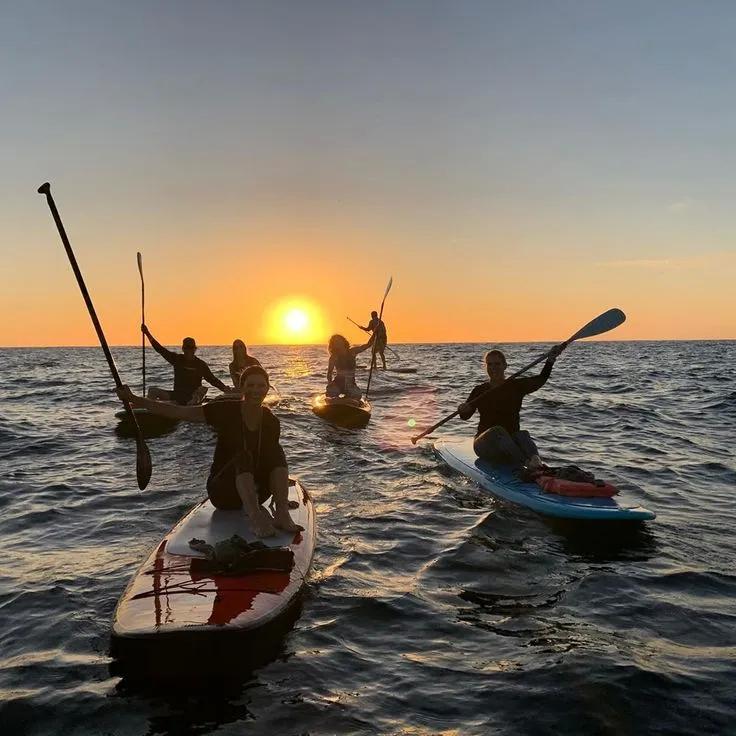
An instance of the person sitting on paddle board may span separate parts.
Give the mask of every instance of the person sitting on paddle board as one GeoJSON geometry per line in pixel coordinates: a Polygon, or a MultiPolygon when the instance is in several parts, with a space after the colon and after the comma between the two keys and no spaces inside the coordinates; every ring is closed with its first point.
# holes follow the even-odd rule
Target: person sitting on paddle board
{"type": "Polygon", "coordinates": [[[371,345],[370,341],[364,345],[353,347],[343,335],[336,334],[331,336],[328,345],[329,358],[327,376],[328,385],[325,392],[328,397],[334,398],[344,395],[350,398],[361,399],[362,391],[355,383],[356,355],[368,349],[371,345]]]}
{"type": "Polygon", "coordinates": [[[245,343],[241,339],[237,339],[232,343],[233,360],[229,365],[229,372],[235,388],[238,389],[240,384],[240,378],[245,369],[254,365],[261,366],[260,362],[254,357],[248,354],[245,343]]]}
{"type": "Polygon", "coordinates": [[[163,401],[171,401],[183,405],[201,403],[208,389],[202,386],[202,379],[224,392],[230,391],[227,385],[214,376],[206,362],[195,356],[197,346],[194,338],[185,337],[182,343],[182,353],[175,353],[163,347],[152,335],[145,324],[141,324],[141,330],[146,335],[155,351],[174,367],[174,389],[170,391],[156,387],[151,387],[147,393],[148,398],[163,401]]]}
{"type": "Polygon", "coordinates": [[[128,386],[122,386],[117,392],[120,399],[127,399],[132,406],[144,408],[161,416],[184,421],[205,422],[214,428],[217,434],[217,441],[207,484],[207,493],[212,504],[219,509],[231,510],[244,508],[257,537],[273,536],[278,528],[293,533],[303,528],[294,523],[289,513],[288,487],[289,481],[286,458],[280,443],[280,421],[262,402],[269,389],[268,373],[260,366],[249,366],[242,374],[239,388],[240,398],[227,398],[196,406],[184,406],[165,403],[133,395],[128,386]],[[274,517],[261,505],[273,496],[274,517]]]}
{"type": "Polygon", "coordinates": [[[363,331],[372,333],[369,345],[372,345],[375,341],[375,352],[372,359],[373,367],[376,368],[376,361],[375,356],[380,354],[383,369],[386,369],[385,352],[387,344],[387,333],[385,324],[376,311],[372,311],[370,321],[366,327],[359,326],[363,331]]]}
{"type": "Polygon", "coordinates": [[[537,470],[543,465],[536,445],[528,432],[520,429],[520,412],[524,396],[541,388],[549,378],[555,361],[565,346],[560,344],[549,351],[549,356],[540,374],[532,377],[505,379],[506,359],[503,353],[497,349],[488,351],[484,358],[489,381],[475,387],[466,401],[457,408],[462,420],[469,420],[477,409],[480,416],[473,448],[477,456],[497,464],[523,466],[532,471],[537,470]]]}

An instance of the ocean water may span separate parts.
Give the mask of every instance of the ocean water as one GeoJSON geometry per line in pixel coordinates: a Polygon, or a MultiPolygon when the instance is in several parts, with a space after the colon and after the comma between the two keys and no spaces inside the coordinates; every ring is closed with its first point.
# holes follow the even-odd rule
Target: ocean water
{"type": "MultiPolygon", "coordinates": [[[[219,679],[209,687],[159,681],[137,682],[118,673],[109,655],[110,621],[117,600],[135,569],[175,522],[202,497],[214,441],[208,427],[185,424],[148,442],[155,466],[149,488],[140,493],[135,483],[135,442],[115,432],[117,401],[99,348],[0,349],[0,540],[0,733],[5,734],[270,734],[733,734],[736,715],[736,342],[575,343],[559,360],[548,384],[526,400],[522,418],[548,462],[575,461],[619,485],[625,496],[657,512],[657,520],[631,529],[552,523],[519,507],[501,504],[433,455],[431,438],[411,446],[409,421],[422,428],[450,412],[482,377],[482,345],[397,345],[402,365],[418,367],[416,375],[380,374],[373,380],[373,418],[363,430],[341,430],[322,422],[309,411],[310,398],[324,386],[325,349],[313,347],[254,348],[283,398],[277,409],[290,468],[312,492],[317,512],[318,547],[296,622],[273,646],[272,656],[219,679]]],[[[115,348],[117,365],[136,392],[140,390],[140,350],[115,348]]],[[[540,355],[544,345],[506,345],[512,371],[540,355]]],[[[170,385],[169,367],[150,351],[148,384],[170,385]]],[[[223,379],[230,351],[211,347],[199,352],[223,379]]],[[[435,436],[472,435],[475,424],[454,420],[435,436]]]]}

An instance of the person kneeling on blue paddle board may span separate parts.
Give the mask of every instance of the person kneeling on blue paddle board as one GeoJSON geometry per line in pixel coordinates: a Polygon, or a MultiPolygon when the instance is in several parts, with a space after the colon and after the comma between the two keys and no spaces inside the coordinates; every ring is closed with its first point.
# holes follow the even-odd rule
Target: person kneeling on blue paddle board
{"type": "Polygon", "coordinates": [[[559,345],[552,349],[539,376],[505,379],[507,363],[503,352],[496,349],[486,352],[484,359],[489,381],[475,387],[466,401],[457,408],[462,420],[469,420],[477,409],[479,413],[479,422],[473,447],[477,456],[495,464],[525,467],[530,471],[537,470],[543,466],[536,444],[528,432],[520,429],[520,412],[524,396],[541,388],[549,378],[555,361],[565,346],[559,345]]]}
{"type": "Polygon", "coordinates": [[[280,421],[262,403],[269,389],[268,373],[260,366],[250,366],[241,375],[239,397],[216,400],[201,406],[183,406],[164,403],[134,395],[126,385],[117,390],[118,396],[129,401],[132,406],[144,408],[159,415],[185,421],[209,423],[217,432],[217,440],[207,485],[207,492],[211,502],[218,509],[245,509],[257,537],[273,536],[278,528],[293,533],[302,528],[293,522],[289,513],[287,462],[280,441],[280,421]],[[262,504],[272,496],[274,503],[273,518],[262,504]]]}

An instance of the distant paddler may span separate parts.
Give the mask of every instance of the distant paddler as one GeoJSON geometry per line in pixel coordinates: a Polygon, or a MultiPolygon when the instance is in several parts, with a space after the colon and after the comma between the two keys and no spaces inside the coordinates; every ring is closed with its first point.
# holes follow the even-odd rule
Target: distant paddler
{"type": "Polygon", "coordinates": [[[292,533],[302,529],[291,520],[288,497],[289,481],[286,458],[280,443],[280,421],[270,410],[261,405],[269,389],[268,373],[260,366],[251,366],[242,373],[239,388],[240,396],[227,398],[196,406],[184,406],[166,403],[133,395],[127,385],[118,389],[118,395],[135,407],[144,408],[161,416],[184,421],[208,423],[217,432],[217,441],[207,484],[207,494],[215,508],[229,510],[244,508],[256,535],[260,537],[273,536],[278,528],[292,533]],[[274,512],[273,517],[262,504],[273,496],[274,512]]]}
{"type": "Polygon", "coordinates": [[[327,374],[327,385],[325,393],[328,397],[335,398],[340,396],[360,400],[362,396],[362,392],[355,382],[356,355],[371,347],[371,341],[363,345],[352,347],[346,338],[340,334],[333,334],[329,340],[328,345],[329,360],[327,374]]]}
{"type": "Polygon", "coordinates": [[[386,369],[385,352],[387,345],[387,331],[384,321],[379,316],[378,312],[372,311],[370,320],[367,326],[356,325],[363,331],[372,333],[368,344],[372,346],[375,342],[375,352],[373,353],[372,364],[375,369],[376,366],[376,355],[380,355],[383,369],[386,369]]]}
{"type": "Polygon", "coordinates": [[[160,401],[171,401],[181,405],[192,405],[201,403],[207,391],[206,387],[202,387],[202,379],[224,392],[231,390],[228,386],[214,376],[207,363],[195,356],[197,346],[193,337],[185,337],[182,343],[182,353],[175,353],[163,347],[152,335],[145,324],[141,324],[141,330],[149,340],[151,345],[174,369],[174,390],[167,390],[156,387],[148,388],[147,398],[160,401]]]}
{"type": "Polygon", "coordinates": [[[556,359],[565,347],[565,342],[550,349],[545,365],[538,376],[506,379],[507,360],[503,352],[497,349],[488,351],[483,358],[489,380],[475,387],[466,401],[458,407],[458,414],[462,420],[469,420],[477,409],[479,414],[479,422],[473,447],[477,456],[496,464],[525,467],[530,471],[539,470],[543,465],[537,447],[529,432],[520,429],[520,411],[525,396],[540,389],[548,380],[556,359]]]}
{"type": "Polygon", "coordinates": [[[239,339],[235,339],[232,345],[233,359],[229,366],[230,375],[233,382],[233,386],[238,389],[240,385],[240,379],[246,368],[254,365],[261,366],[260,362],[254,357],[248,354],[247,348],[244,342],[239,339]]]}

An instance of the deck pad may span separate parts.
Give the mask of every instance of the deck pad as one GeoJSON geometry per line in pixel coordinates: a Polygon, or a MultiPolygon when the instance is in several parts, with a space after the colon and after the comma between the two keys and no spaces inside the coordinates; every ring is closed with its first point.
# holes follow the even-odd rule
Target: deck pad
{"type": "MultiPolygon", "coordinates": [[[[192,538],[200,539],[213,546],[230,538],[236,534],[250,543],[258,540],[252,529],[250,522],[244,510],[226,510],[216,509],[208,499],[204,501],[174,528],[167,542],[166,551],[171,555],[181,555],[191,557],[205,557],[202,553],[193,550],[188,544],[192,538]]],[[[304,505],[300,500],[296,485],[291,485],[289,499],[299,504],[298,508],[291,511],[292,519],[298,524],[305,526],[307,511],[304,505]]],[[[270,547],[285,547],[290,545],[294,534],[277,530],[276,536],[260,539],[263,544],[270,547]]]]}

